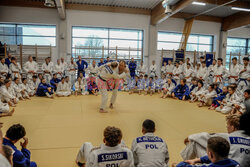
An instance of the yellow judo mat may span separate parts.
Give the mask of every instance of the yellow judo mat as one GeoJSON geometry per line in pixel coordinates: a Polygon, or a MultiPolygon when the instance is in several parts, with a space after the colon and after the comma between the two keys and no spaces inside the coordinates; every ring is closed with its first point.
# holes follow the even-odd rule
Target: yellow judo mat
{"type": "Polygon", "coordinates": [[[51,99],[39,97],[33,97],[32,100],[21,101],[17,106],[14,115],[11,117],[0,118],[0,122],[4,122],[3,132],[5,135],[7,128],[13,124],[18,123],[22,124],[26,129],[29,140],[28,149],[31,149],[31,159],[37,162],[39,167],[76,167],[75,162],[75,158],[78,151],[83,142],[91,142],[97,146],[102,143],[103,137],[103,131],[106,126],[115,126],[121,128],[123,135],[123,139],[129,148],[131,146],[132,140],[138,136],[142,135],[141,130],[142,122],[146,119],[151,119],[155,121],[156,125],[156,134],[166,140],[169,150],[171,163],[181,161],[180,153],[184,146],[183,140],[190,134],[201,132],[226,132],[225,116],[214,111],[210,111],[206,108],[198,108],[196,104],[170,99],[160,99],[160,95],[147,96],[135,94],[130,95],[126,92],[118,92],[117,102],[112,110],[108,113],[99,113],[98,111],[101,100],[101,96],[74,96],[51,99]]]}

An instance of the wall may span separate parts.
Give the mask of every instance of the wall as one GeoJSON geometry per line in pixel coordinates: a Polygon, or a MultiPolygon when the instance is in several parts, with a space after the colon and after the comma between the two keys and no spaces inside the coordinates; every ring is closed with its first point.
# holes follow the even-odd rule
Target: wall
{"type": "Polygon", "coordinates": [[[235,29],[228,32],[228,36],[231,37],[235,37],[246,38],[250,38],[250,28],[237,28],[239,29],[235,29]]]}

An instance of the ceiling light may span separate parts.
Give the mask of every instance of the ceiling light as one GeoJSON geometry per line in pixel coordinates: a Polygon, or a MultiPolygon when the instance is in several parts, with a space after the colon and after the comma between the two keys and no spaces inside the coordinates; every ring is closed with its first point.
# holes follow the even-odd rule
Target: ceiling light
{"type": "Polygon", "coordinates": [[[241,11],[250,12],[250,9],[243,8],[233,7],[231,9],[233,10],[237,10],[241,11]]]}
{"type": "Polygon", "coordinates": [[[198,2],[194,1],[196,2],[192,2],[193,5],[197,5],[204,6],[206,5],[206,3],[198,2]]]}

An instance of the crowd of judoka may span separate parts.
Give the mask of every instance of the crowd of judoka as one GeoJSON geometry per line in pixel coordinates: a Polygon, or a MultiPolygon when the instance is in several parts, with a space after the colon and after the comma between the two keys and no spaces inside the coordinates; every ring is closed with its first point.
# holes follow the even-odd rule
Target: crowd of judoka
{"type": "MultiPolygon", "coordinates": [[[[213,61],[212,65],[207,67],[202,56],[200,62],[195,66],[191,65],[188,58],[185,62],[175,62],[175,66],[170,60],[161,67],[161,77],[157,78],[157,67],[154,60],[148,69],[142,62],[139,68],[133,58],[127,65],[129,70],[129,74],[120,87],[120,91],[129,91],[129,93],[147,94],[162,93],[161,98],[171,97],[180,100],[190,100],[190,102],[199,101],[199,107],[207,105],[211,109],[215,109],[221,113],[231,113],[226,116],[227,129],[228,133],[199,133],[188,136],[184,141],[186,146],[181,155],[184,161],[178,164],[172,164],[173,167],[189,167],[194,166],[199,163],[206,164],[211,167],[217,167],[221,166],[226,167],[250,167],[250,138],[249,83],[250,77],[249,58],[245,57],[242,65],[239,65],[236,58],[233,58],[231,67],[229,71],[223,66],[221,57],[213,61]]],[[[16,59],[9,54],[7,59],[2,58],[0,63],[1,83],[0,93],[1,97],[1,108],[2,116],[10,115],[14,112],[9,110],[9,106],[15,106],[19,100],[30,99],[32,95],[43,96],[53,98],[54,94],[61,96],[94,94],[98,95],[98,88],[95,83],[98,76],[98,68],[112,60],[102,60],[97,65],[95,61],[90,65],[79,57],[76,63],[73,58],[68,64],[61,59],[54,65],[48,56],[41,68],[42,73],[38,73],[38,66],[31,56],[22,69],[16,59]]],[[[135,166],[142,167],[165,167],[169,166],[169,154],[167,144],[162,138],[154,135],[156,126],[153,120],[145,120],[142,124],[142,136],[138,137],[133,141],[131,149],[128,149],[122,139],[122,131],[116,127],[106,127],[103,133],[103,144],[99,147],[95,147],[89,142],[83,144],[80,149],[76,157],[76,163],[80,166],[94,167],[98,166],[103,167],[131,167],[135,166]]],[[[3,139],[0,134],[0,141],[5,146],[0,145],[0,166],[7,167],[11,166],[37,167],[36,163],[30,160],[31,152],[27,149],[28,143],[25,128],[19,124],[14,124],[7,131],[3,139]],[[19,142],[22,148],[19,151],[15,145],[19,142]]]]}

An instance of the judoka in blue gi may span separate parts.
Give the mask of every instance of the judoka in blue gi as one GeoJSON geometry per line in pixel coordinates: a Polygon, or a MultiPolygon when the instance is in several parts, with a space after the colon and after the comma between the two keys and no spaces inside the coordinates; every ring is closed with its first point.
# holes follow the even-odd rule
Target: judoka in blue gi
{"type": "Polygon", "coordinates": [[[57,78],[57,74],[53,74],[53,78],[50,80],[50,84],[53,90],[56,91],[57,89],[58,84],[60,81],[61,80],[57,78]]]}
{"type": "Polygon", "coordinates": [[[221,92],[222,94],[222,89],[218,87],[218,84],[216,83],[214,83],[214,88],[218,96],[221,92]]]}
{"type": "Polygon", "coordinates": [[[222,99],[225,99],[228,92],[227,88],[228,87],[224,86],[222,92],[218,95],[216,96],[218,97],[214,97],[212,103],[211,107],[208,108],[210,109],[214,109],[218,107],[219,105],[220,107],[220,103],[224,100],[222,99]]]}
{"type": "Polygon", "coordinates": [[[181,79],[180,84],[176,86],[177,87],[173,90],[172,97],[180,100],[187,100],[187,98],[189,94],[189,89],[186,83],[186,79],[181,79]]]}
{"type": "Polygon", "coordinates": [[[31,161],[30,159],[31,155],[31,152],[27,149],[28,141],[27,137],[25,137],[26,133],[25,129],[22,125],[18,124],[14,124],[8,129],[5,136],[3,140],[3,144],[12,148],[14,152],[13,157],[13,167],[37,167],[37,165],[36,163],[31,161]],[[19,151],[15,145],[15,144],[19,142],[22,138],[25,141],[21,142],[20,142],[21,148],[19,151]]]}
{"type": "Polygon", "coordinates": [[[177,165],[173,164],[174,167],[197,167],[195,166],[204,167],[239,167],[239,163],[233,160],[228,158],[230,147],[229,142],[225,139],[221,137],[212,137],[208,140],[207,147],[207,152],[208,156],[203,157],[191,160],[189,160],[182,162],[178,164],[177,165]],[[205,165],[194,165],[198,163],[201,163],[205,165]]]}
{"type": "Polygon", "coordinates": [[[76,62],[78,71],[78,75],[77,75],[78,77],[81,72],[85,78],[85,69],[89,68],[88,67],[88,63],[80,58],[82,57],[80,56],[78,56],[78,61],[76,62]]]}
{"type": "Polygon", "coordinates": [[[46,83],[46,79],[44,78],[43,78],[37,89],[36,95],[39,96],[46,96],[52,98],[53,98],[53,89],[50,87],[52,86],[46,83]]]}
{"type": "Polygon", "coordinates": [[[134,58],[132,58],[130,63],[129,64],[130,75],[133,80],[136,74],[136,69],[137,65],[135,61],[134,62],[134,58]]]}
{"type": "Polygon", "coordinates": [[[99,67],[104,64],[105,64],[104,60],[105,59],[101,58],[99,64],[98,62],[98,67],[99,67]]]}
{"type": "Polygon", "coordinates": [[[105,64],[113,61],[109,59],[111,58],[109,57],[108,56],[106,60],[104,60],[104,62],[105,64]]]}

